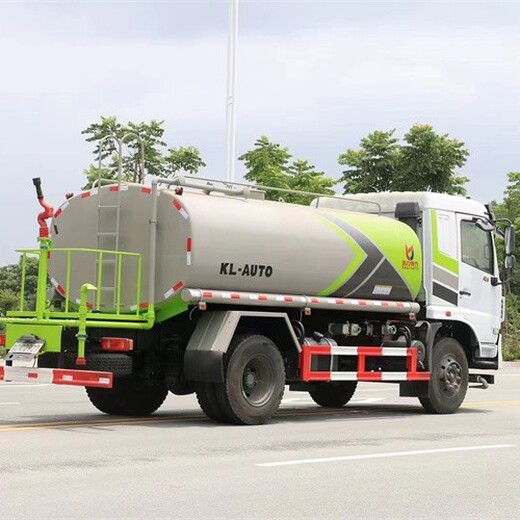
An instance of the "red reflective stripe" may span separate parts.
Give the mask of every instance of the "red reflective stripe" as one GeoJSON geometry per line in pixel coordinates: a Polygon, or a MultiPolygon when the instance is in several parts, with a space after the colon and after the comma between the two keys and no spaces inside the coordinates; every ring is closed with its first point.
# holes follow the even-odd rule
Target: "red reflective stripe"
{"type": "Polygon", "coordinates": [[[267,299],[268,299],[266,295],[258,295],[258,300],[261,301],[267,301],[267,299]]]}
{"type": "Polygon", "coordinates": [[[358,347],[358,354],[361,354],[369,356],[382,356],[383,352],[383,348],[381,347],[373,347],[362,346],[358,347]]]}
{"type": "Polygon", "coordinates": [[[60,208],[55,212],[54,217],[55,219],[59,217],[63,212],[61,208],[60,208]]]}
{"type": "Polygon", "coordinates": [[[65,291],[63,287],[61,285],[57,285],[56,288],[57,292],[63,296],[65,295],[65,291]]]}
{"type": "Polygon", "coordinates": [[[191,252],[192,250],[192,241],[191,237],[188,237],[186,243],[187,252],[191,252]]]}
{"type": "Polygon", "coordinates": [[[85,386],[112,388],[113,376],[111,372],[101,372],[78,370],[73,370],[55,369],[53,372],[53,378],[52,383],[62,385],[85,386]]]}
{"type": "Polygon", "coordinates": [[[151,187],[142,187],[141,190],[141,192],[148,194],[150,194],[152,191],[151,187]]]}
{"type": "Polygon", "coordinates": [[[27,377],[30,379],[38,379],[39,376],[38,373],[33,372],[29,372],[28,374],[27,372],[27,377]]]}
{"type": "Polygon", "coordinates": [[[4,347],[6,344],[6,334],[0,333],[0,347],[4,347]]]}
{"type": "Polygon", "coordinates": [[[91,192],[89,191],[81,193],[81,198],[83,198],[81,199],[88,198],[91,196],[91,192]]]}
{"type": "Polygon", "coordinates": [[[311,298],[311,303],[315,303],[315,304],[319,303],[319,299],[315,297],[311,298]]]}
{"type": "Polygon", "coordinates": [[[360,306],[366,306],[367,304],[368,303],[364,300],[359,300],[358,303],[360,306]]]}
{"type": "Polygon", "coordinates": [[[140,308],[143,309],[147,308],[148,306],[148,302],[143,302],[141,303],[140,304],[140,308]]]}
{"type": "Polygon", "coordinates": [[[177,201],[179,200],[174,199],[172,202],[175,208],[180,211],[182,209],[182,205],[177,201]]]}
{"type": "Polygon", "coordinates": [[[389,306],[389,302],[384,301],[382,302],[381,303],[382,307],[387,307],[389,306]]]}
{"type": "Polygon", "coordinates": [[[293,298],[289,296],[284,296],[284,301],[287,302],[293,302],[293,298]]]}
{"type": "Polygon", "coordinates": [[[407,349],[407,380],[424,381],[430,380],[430,372],[417,372],[417,365],[418,357],[417,348],[411,347],[407,349]]]}
{"type": "Polygon", "coordinates": [[[331,346],[311,345],[304,345],[300,354],[300,379],[303,381],[330,381],[331,377],[330,371],[311,371],[311,360],[313,355],[331,355],[331,346]]]}
{"type": "Polygon", "coordinates": [[[119,186],[115,185],[113,185],[109,187],[109,190],[112,192],[117,192],[119,190],[119,186]]]}
{"type": "Polygon", "coordinates": [[[362,371],[364,372],[358,372],[358,380],[361,381],[382,381],[382,378],[383,372],[366,372],[362,371]]]}
{"type": "Polygon", "coordinates": [[[382,347],[358,347],[358,371],[357,375],[359,381],[382,381],[382,372],[366,372],[366,358],[368,357],[381,356],[383,351],[382,347]]]}
{"type": "Polygon", "coordinates": [[[396,303],[397,307],[401,307],[400,308],[404,307],[404,303],[400,302],[398,302],[396,303]]]}
{"type": "Polygon", "coordinates": [[[336,304],[341,305],[343,305],[344,304],[344,300],[342,299],[336,299],[336,304]]]}
{"type": "Polygon", "coordinates": [[[234,299],[240,299],[240,295],[237,293],[231,293],[231,298],[234,299]]]}
{"type": "Polygon", "coordinates": [[[202,294],[203,298],[211,298],[213,297],[213,293],[211,292],[203,292],[202,294]]]}
{"type": "Polygon", "coordinates": [[[175,293],[183,287],[183,283],[182,281],[178,281],[172,288],[175,293]]]}
{"type": "Polygon", "coordinates": [[[430,372],[409,372],[411,373],[407,373],[407,380],[412,381],[429,381],[430,379],[430,372]]]}
{"type": "Polygon", "coordinates": [[[4,367],[2,366],[0,366],[0,380],[3,380],[4,378],[4,367]]]}

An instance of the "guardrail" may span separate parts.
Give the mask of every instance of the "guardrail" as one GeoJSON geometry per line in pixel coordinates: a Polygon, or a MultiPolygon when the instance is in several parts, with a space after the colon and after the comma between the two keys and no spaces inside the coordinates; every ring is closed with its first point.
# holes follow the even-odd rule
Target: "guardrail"
{"type": "MultiPolygon", "coordinates": [[[[141,304],[142,284],[142,256],[137,253],[81,248],[50,248],[45,251],[46,261],[54,254],[63,254],[66,258],[65,278],[62,282],[64,286],[54,283],[56,290],[64,299],[64,306],[63,311],[54,311],[49,309],[47,302],[36,302],[36,307],[44,305],[46,316],[64,318],[77,317],[79,302],[71,300],[70,287],[75,255],[93,255],[96,263],[96,280],[94,284],[96,294],[94,303],[89,306],[90,310],[95,312],[98,316],[102,314],[108,316],[130,318],[132,314],[139,317],[148,310],[148,305],[141,304]],[[109,310],[102,310],[102,285],[104,281],[104,261],[108,255],[114,258],[114,308],[109,310]],[[136,264],[136,287],[135,298],[128,306],[128,302],[122,305],[123,269],[125,261],[134,260],[136,264]]],[[[18,311],[11,311],[8,316],[32,315],[34,311],[26,308],[27,276],[27,258],[31,256],[40,256],[43,252],[39,249],[22,249],[17,251],[21,256],[21,283],[19,307],[18,311]]],[[[44,262],[45,273],[38,272],[38,284],[44,283],[47,289],[49,278],[46,262],[44,262]]],[[[39,300],[42,293],[45,297],[46,291],[40,289],[37,296],[39,300]]],[[[38,270],[42,269],[41,261],[38,270]]]]}

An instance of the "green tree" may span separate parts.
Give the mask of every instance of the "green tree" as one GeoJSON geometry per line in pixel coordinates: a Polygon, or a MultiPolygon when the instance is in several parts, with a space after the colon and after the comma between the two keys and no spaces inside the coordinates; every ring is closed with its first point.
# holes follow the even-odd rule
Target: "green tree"
{"type": "MultiPolygon", "coordinates": [[[[516,230],[520,229],[520,172],[510,172],[507,174],[508,180],[508,184],[504,193],[503,201],[499,203],[493,201],[492,207],[497,219],[509,219],[514,225],[516,230]]],[[[511,280],[508,284],[507,289],[520,297],[520,276],[519,269],[516,269],[511,280]]],[[[500,265],[503,265],[504,248],[502,243],[498,241],[498,251],[500,259],[500,265]]],[[[520,242],[516,249],[516,257],[520,260],[520,242]]],[[[503,279],[507,275],[502,272],[503,279]]]]}
{"type": "Polygon", "coordinates": [[[130,154],[123,157],[123,171],[132,172],[131,177],[133,182],[143,183],[146,173],[155,177],[167,177],[168,174],[165,168],[162,148],[167,145],[162,139],[165,131],[163,127],[164,121],[151,120],[149,123],[142,122],[136,123],[129,121],[123,128],[121,137],[128,147],[130,154]],[[143,161],[141,146],[142,141],[144,156],[144,166],[143,161]],[[139,137],[141,141],[135,137],[139,137]]]}
{"type": "Polygon", "coordinates": [[[338,161],[340,165],[345,165],[349,167],[343,174],[342,181],[347,182],[344,193],[358,193],[387,191],[392,190],[395,182],[399,165],[400,149],[398,143],[398,139],[394,137],[395,130],[389,131],[374,131],[361,140],[359,150],[348,149],[345,153],[340,154],[338,161]]]}
{"type": "Polygon", "coordinates": [[[438,135],[430,125],[422,125],[416,124],[405,135],[402,144],[394,136],[395,130],[373,132],[361,140],[359,150],[350,149],[340,155],[338,159],[339,164],[349,167],[343,172],[344,194],[353,193],[383,191],[429,191],[465,195],[466,191],[465,186],[470,179],[458,175],[457,170],[465,164],[469,153],[462,142],[445,135],[438,135]]]}
{"type": "Polygon", "coordinates": [[[196,174],[202,168],[207,166],[205,162],[202,160],[200,152],[198,148],[192,146],[184,147],[180,147],[168,149],[168,152],[164,159],[165,170],[168,176],[172,176],[182,171],[191,174],[196,174]]]}
{"type": "MultiPolygon", "coordinates": [[[[266,136],[262,136],[254,143],[254,148],[240,156],[238,160],[243,161],[247,170],[245,177],[247,181],[260,185],[269,186],[280,188],[288,188],[287,170],[291,156],[288,149],[283,147],[279,144],[272,143],[266,136]]],[[[268,191],[265,196],[269,200],[279,200],[281,193],[273,191],[268,191]]]]}
{"type": "MultiPolygon", "coordinates": [[[[504,341],[503,342],[503,357],[507,360],[520,359],[520,275],[518,267],[513,274],[512,279],[506,285],[506,320],[503,326],[504,341]]],[[[498,219],[503,218],[509,219],[515,225],[515,229],[520,229],[520,172],[508,172],[508,182],[502,202],[494,202],[492,205],[495,215],[498,219]]],[[[499,261],[499,265],[503,267],[504,249],[502,242],[498,241],[497,246],[499,261]]],[[[518,244],[516,250],[516,257],[520,260],[520,244],[518,244]]],[[[502,270],[502,279],[505,280],[507,274],[502,270]]]]}
{"type": "Polygon", "coordinates": [[[5,315],[7,311],[14,310],[18,308],[19,304],[19,295],[15,292],[9,289],[0,289],[0,315],[5,315]]]}
{"type": "Polygon", "coordinates": [[[182,170],[192,173],[197,173],[200,168],[206,166],[197,148],[190,146],[186,147],[172,148],[165,151],[166,143],[163,139],[164,133],[164,121],[152,120],[148,122],[137,123],[130,121],[125,124],[120,123],[115,116],[102,117],[100,122],[93,123],[83,130],[82,134],[86,135],[86,141],[95,144],[93,152],[96,162],[83,171],[87,179],[87,184],[83,189],[91,188],[93,182],[100,177],[111,180],[117,179],[119,164],[119,156],[117,143],[108,137],[112,136],[123,142],[122,177],[124,181],[142,183],[147,174],[157,177],[168,177],[182,170]],[[102,162],[101,171],[98,164],[100,149],[102,162]]]}
{"type": "MultiPolygon", "coordinates": [[[[261,136],[255,143],[254,148],[240,156],[239,160],[243,161],[247,170],[245,179],[257,185],[286,189],[297,190],[328,194],[334,193],[332,187],[336,181],[329,177],[325,177],[323,172],[316,171],[315,166],[304,160],[297,160],[291,163],[291,155],[288,148],[272,142],[265,136],[261,136]]],[[[268,200],[277,200],[282,199],[288,202],[303,204],[308,204],[313,197],[274,191],[270,190],[265,193],[268,200]]]]}
{"type": "MultiPolygon", "coordinates": [[[[334,194],[333,187],[337,181],[329,177],[325,177],[324,171],[317,171],[314,165],[310,164],[307,160],[296,160],[287,168],[288,180],[288,187],[294,190],[305,191],[317,193],[321,193],[330,195],[334,194]]],[[[284,199],[288,202],[305,205],[308,205],[316,197],[296,194],[284,194],[284,199]]]]}
{"type": "MultiPolygon", "coordinates": [[[[11,264],[0,268],[0,312],[4,312],[7,310],[12,310],[19,305],[22,277],[22,260],[17,264],[11,264]]],[[[24,297],[26,308],[33,309],[35,305],[38,274],[38,259],[35,257],[27,257],[26,262],[24,293],[24,297]]]]}
{"type": "MultiPolygon", "coordinates": [[[[117,177],[119,163],[118,146],[114,140],[108,137],[112,136],[123,141],[122,175],[124,181],[143,182],[146,173],[156,176],[162,177],[166,175],[161,148],[167,144],[162,140],[164,132],[163,121],[152,120],[148,123],[135,123],[131,121],[124,125],[119,122],[115,116],[105,117],[101,116],[101,121],[90,125],[81,133],[87,135],[86,142],[96,143],[93,152],[97,161],[101,152],[101,156],[104,166],[102,173],[106,178],[113,179],[117,177]],[[143,169],[143,151],[144,153],[144,162],[147,173],[143,169]]],[[[85,171],[88,178],[99,171],[96,163],[85,171]]]]}
{"type": "Polygon", "coordinates": [[[460,195],[466,195],[465,185],[470,181],[467,177],[458,176],[457,169],[462,167],[466,163],[469,153],[461,141],[449,138],[448,134],[438,135],[430,125],[414,125],[404,137],[405,144],[401,146],[398,176],[397,189],[401,191],[407,190],[416,191],[429,191],[460,195]]]}

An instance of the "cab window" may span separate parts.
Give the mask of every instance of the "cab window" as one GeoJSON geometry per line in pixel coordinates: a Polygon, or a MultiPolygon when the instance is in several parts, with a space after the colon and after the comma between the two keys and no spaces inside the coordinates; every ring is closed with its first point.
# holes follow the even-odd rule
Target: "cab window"
{"type": "Polygon", "coordinates": [[[477,226],[475,222],[471,221],[461,221],[461,237],[462,261],[465,263],[490,274],[494,274],[493,249],[493,245],[491,233],[483,230],[477,226]]]}

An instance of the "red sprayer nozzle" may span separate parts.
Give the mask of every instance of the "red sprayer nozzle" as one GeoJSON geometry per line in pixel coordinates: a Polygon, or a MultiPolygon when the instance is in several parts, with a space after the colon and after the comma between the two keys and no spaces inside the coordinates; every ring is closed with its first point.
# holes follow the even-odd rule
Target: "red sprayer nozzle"
{"type": "Polygon", "coordinates": [[[41,178],[33,178],[33,183],[35,187],[38,200],[44,211],[38,214],[38,223],[40,227],[40,238],[47,238],[49,234],[48,224],[47,226],[46,220],[53,217],[54,213],[53,207],[48,204],[45,200],[41,187],[41,178]]]}

